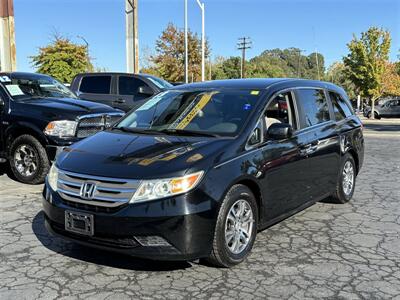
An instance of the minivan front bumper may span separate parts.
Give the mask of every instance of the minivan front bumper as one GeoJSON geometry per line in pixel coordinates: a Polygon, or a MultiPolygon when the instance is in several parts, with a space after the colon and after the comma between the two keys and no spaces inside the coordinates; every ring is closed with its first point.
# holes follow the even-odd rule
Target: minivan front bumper
{"type": "Polygon", "coordinates": [[[69,205],[58,194],[45,186],[43,193],[43,209],[45,216],[45,226],[51,234],[88,246],[112,251],[143,258],[159,260],[191,260],[208,256],[210,252],[214,235],[215,223],[216,202],[198,189],[186,194],[171,198],[135,204],[128,204],[114,212],[100,212],[73,207],[69,205]],[[79,213],[92,214],[94,221],[94,234],[90,237],[65,230],[65,210],[79,213]],[[146,242],[154,239],[165,242],[161,245],[156,242],[148,243],[146,242]]]}

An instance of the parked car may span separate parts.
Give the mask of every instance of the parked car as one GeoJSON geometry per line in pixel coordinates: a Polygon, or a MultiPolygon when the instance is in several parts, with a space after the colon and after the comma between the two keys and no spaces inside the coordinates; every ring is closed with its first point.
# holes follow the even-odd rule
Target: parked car
{"type": "MultiPolygon", "coordinates": [[[[396,118],[400,117],[400,99],[385,99],[384,101],[380,101],[377,105],[375,105],[374,111],[374,115],[375,119],[386,118],[396,118]]],[[[369,106],[364,109],[363,114],[366,117],[370,118],[371,116],[371,110],[372,110],[370,106],[369,106]]]]}
{"type": "Polygon", "coordinates": [[[50,163],[62,147],[67,146],[107,127],[122,117],[125,113],[105,105],[79,100],[70,90],[50,76],[38,74],[14,72],[15,73],[0,73],[0,162],[9,161],[11,170],[16,179],[24,183],[35,184],[42,183],[50,167],[50,163]]]}
{"type": "Polygon", "coordinates": [[[71,84],[71,90],[77,94],[81,99],[106,104],[112,107],[122,110],[126,112],[142,104],[151,96],[171,87],[173,86],[166,81],[157,77],[145,74],[113,73],[84,73],[76,75],[71,84]]]}
{"type": "Polygon", "coordinates": [[[249,79],[242,80],[215,81],[180,86],[161,93],[127,115],[113,127],[64,149],[51,169],[43,191],[43,207],[46,227],[52,234],[89,246],[157,260],[187,260],[206,258],[215,265],[229,267],[242,262],[252,249],[257,232],[327,197],[334,202],[347,203],[353,196],[356,177],[363,163],[364,145],[361,121],[354,114],[343,89],[326,82],[291,79],[249,79]]]}

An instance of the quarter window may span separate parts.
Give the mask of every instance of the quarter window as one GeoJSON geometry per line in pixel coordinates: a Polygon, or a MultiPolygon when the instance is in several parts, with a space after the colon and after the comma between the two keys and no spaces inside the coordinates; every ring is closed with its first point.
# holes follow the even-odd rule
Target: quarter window
{"type": "Polygon", "coordinates": [[[297,101],[302,118],[301,119],[301,127],[304,128],[316,125],[330,120],[329,110],[328,103],[326,99],[324,91],[319,89],[298,89],[297,92],[297,101]]]}
{"type": "Polygon", "coordinates": [[[329,92],[329,95],[332,102],[333,107],[336,120],[341,120],[346,118],[352,115],[352,110],[348,105],[344,99],[338,94],[333,92],[329,92]]]}
{"type": "Polygon", "coordinates": [[[87,76],[82,78],[80,88],[80,92],[84,93],[101,94],[110,94],[111,80],[111,76],[87,76]]]}

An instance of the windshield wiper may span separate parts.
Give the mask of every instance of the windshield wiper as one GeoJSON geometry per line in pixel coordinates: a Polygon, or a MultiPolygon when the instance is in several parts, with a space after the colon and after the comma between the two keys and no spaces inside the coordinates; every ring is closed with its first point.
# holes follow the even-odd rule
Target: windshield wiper
{"type": "Polygon", "coordinates": [[[163,129],[159,131],[166,134],[173,134],[189,136],[196,136],[215,137],[219,137],[219,135],[213,133],[197,131],[195,130],[177,129],[163,129]]]}
{"type": "Polygon", "coordinates": [[[120,130],[124,132],[134,133],[145,134],[153,134],[160,135],[165,134],[157,130],[145,129],[141,129],[129,127],[122,126],[124,127],[112,127],[111,130],[120,130]]]}
{"type": "Polygon", "coordinates": [[[125,132],[134,133],[146,134],[167,135],[173,135],[196,136],[217,137],[219,137],[219,135],[211,133],[197,131],[193,130],[175,129],[163,129],[159,130],[151,129],[141,129],[129,127],[123,127],[114,127],[110,129],[113,130],[120,130],[125,132]]]}

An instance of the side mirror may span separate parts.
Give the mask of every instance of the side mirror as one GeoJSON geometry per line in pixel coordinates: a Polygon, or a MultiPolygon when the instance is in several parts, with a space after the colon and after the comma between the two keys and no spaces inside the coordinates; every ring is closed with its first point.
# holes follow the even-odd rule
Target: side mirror
{"type": "Polygon", "coordinates": [[[289,138],[292,136],[293,130],[292,126],[290,124],[284,123],[274,123],[268,128],[267,133],[268,137],[272,139],[279,140],[289,138]]]}
{"type": "Polygon", "coordinates": [[[1,98],[0,99],[0,108],[3,108],[5,104],[4,100],[1,98]]]}
{"type": "Polygon", "coordinates": [[[250,137],[248,143],[249,146],[255,145],[261,142],[261,130],[258,126],[257,128],[255,128],[250,137]]]}
{"type": "Polygon", "coordinates": [[[138,94],[146,95],[150,96],[154,94],[152,89],[150,87],[146,86],[140,86],[138,89],[138,94]]]}

